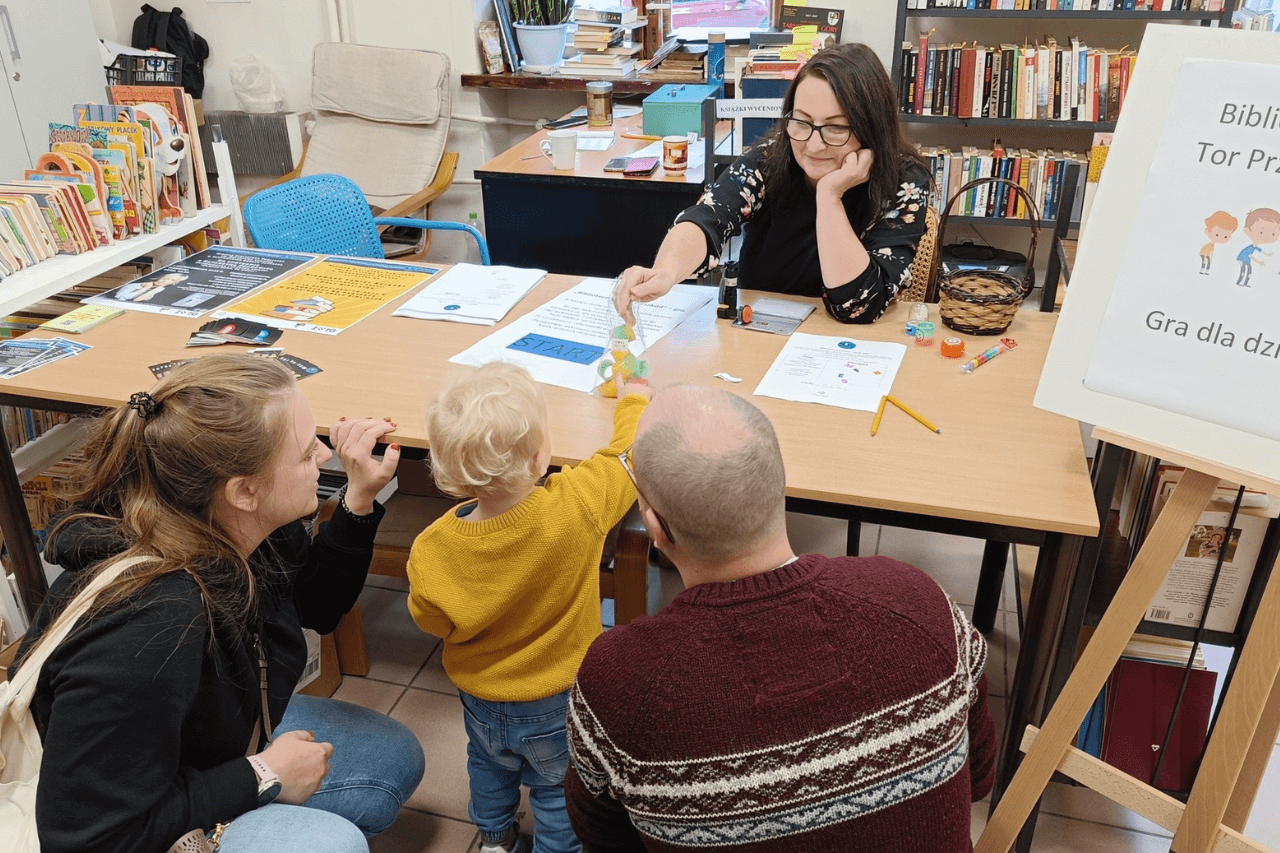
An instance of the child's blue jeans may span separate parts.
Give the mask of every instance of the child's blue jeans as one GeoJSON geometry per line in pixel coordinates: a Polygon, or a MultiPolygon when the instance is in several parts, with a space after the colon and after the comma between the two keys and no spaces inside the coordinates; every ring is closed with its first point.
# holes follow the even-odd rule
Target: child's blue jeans
{"type": "Polygon", "coordinates": [[[530,787],[530,800],[536,823],[533,853],[579,853],[582,847],[570,825],[566,809],[563,782],[569,760],[566,731],[568,690],[545,699],[523,702],[496,702],[483,700],[459,690],[468,737],[468,767],[471,795],[469,813],[486,841],[499,841],[511,826],[519,808],[521,783],[530,787]]]}

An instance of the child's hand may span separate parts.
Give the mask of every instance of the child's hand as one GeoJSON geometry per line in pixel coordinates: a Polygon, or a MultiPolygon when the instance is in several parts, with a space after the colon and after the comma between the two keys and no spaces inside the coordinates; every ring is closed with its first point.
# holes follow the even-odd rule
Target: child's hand
{"type": "Polygon", "coordinates": [[[624,382],[623,377],[619,374],[615,374],[614,379],[615,387],[617,390],[617,398],[619,401],[628,395],[639,395],[648,400],[652,400],[652,389],[647,383],[635,382],[624,382]]]}

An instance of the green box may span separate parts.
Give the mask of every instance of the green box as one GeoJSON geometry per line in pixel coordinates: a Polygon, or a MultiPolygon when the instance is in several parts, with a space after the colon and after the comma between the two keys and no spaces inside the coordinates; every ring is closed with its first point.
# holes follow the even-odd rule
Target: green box
{"type": "Polygon", "coordinates": [[[683,135],[691,132],[701,135],[702,104],[705,98],[714,94],[719,88],[713,85],[691,84],[666,84],[648,96],[643,100],[643,125],[645,134],[658,136],[683,135]]]}

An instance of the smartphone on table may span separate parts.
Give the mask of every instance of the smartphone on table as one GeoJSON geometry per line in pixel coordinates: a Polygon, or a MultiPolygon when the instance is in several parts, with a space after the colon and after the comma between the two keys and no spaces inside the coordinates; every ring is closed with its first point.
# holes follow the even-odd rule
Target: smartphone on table
{"type": "Polygon", "coordinates": [[[604,171],[609,172],[623,172],[626,168],[633,158],[632,157],[614,157],[607,162],[604,167],[604,171]]]}
{"type": "Polygon", "coordinates": [[[652,175],[657,169],[661,159],[657,157],[638,157],[632,159],[630,163],[626,166],[623,172],[624,176],[645,176],[652,175]]]}

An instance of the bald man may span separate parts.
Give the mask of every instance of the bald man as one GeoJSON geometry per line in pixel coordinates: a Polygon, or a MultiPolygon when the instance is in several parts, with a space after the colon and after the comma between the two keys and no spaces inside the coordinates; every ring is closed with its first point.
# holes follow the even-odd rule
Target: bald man
{"type": "Polygon", "coordinates": [[[786,536],[783,463],[774,429],[763,413],[737,395],[706,387],[678,386],[659,392],[641,419],[634,447],[621,458],[633,477],[650,537],[675,562],[687,589],[658,615],[612,629],[592,644],[570,697],[569,740],[573,763],[565,783],[571,821],[586,851],[687,851],[693,846],[728,851],[970,852],[970,803],[987,795],[994,775],[995,731],[986,703],[985,641],[936,583],[918,569],[887,558],[795,557],[786,536]]]}

